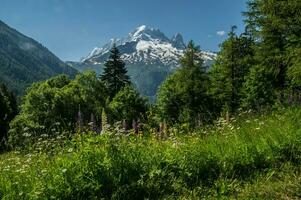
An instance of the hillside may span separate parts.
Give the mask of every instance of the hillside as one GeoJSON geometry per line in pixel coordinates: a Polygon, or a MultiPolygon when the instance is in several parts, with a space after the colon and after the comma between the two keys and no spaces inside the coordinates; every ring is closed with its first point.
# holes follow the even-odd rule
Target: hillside
{"type": "Polygon", "coordinates": [[[4,22],[0,21],[0,81],[4,82],[8,87],[16,93],[20,95],[24,94],[26,88],[34,82],[40,81],[56,75],[64,73],[73,77],[77,72],[77,71],[63,62],[46,48],[39,43],[32,39],[22,34],[5,24],[4,22]]]}
{"type": "Polygon", "coordinates": [[[221,120],[213,126],[184,135],[181,129],[171,128],[167,134],[161,138],[153,132],[149,133],[145,132],[139,137],[132,135],[126,135],[117,130],[109,131],[102,135],[83,133],[75,135],[71,141],[65,139],[67,135],[58,135],[56,139],[46,140],[47,135],[42,136],[37,144],[22,152],[16,151],[0,155],[0,198],[7,199],[131,199],[292,199],[299,199],[301,195],[300,163],[301,153],[301,125],[300,121],[301,113],[300,107],[281,109],[272,113],[260,115],[247,113],[241,113],[239,118],[233,119],[231,124],[221,120]]]}

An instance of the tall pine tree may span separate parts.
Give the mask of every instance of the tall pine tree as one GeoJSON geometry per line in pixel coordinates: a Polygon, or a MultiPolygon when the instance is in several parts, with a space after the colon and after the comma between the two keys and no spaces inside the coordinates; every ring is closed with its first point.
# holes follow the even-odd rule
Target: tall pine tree
{"type": "Polygon", "coordinates": [[[249,72],[252,63],[253,51],[253,44],[254,46],[253,38],[248,31],[238,36],[235,32],[236,27],[234,25],[229,33],[229,37],[226,41],[222,43],[220,52],[218,56],[217,60],[215,64],[210,71],[211,85],[211,94],[215,97],[216,105],[217,109],[222,109],[225,111],[232,113],[241,105],[242,99],[244,96],[244,90],[243,85],[245,81],[245,77],[249,72]]]}
{"type": "Polygon", "coordinates": [[[158,97],[157,104],[159,116],[158,116],[162,121],[164,120],[169,123],[187,123],[193,126],[202,124],[211,120],[212,120],[212,99],[208,93],[209,83],[209,79],[204,66],[201,52],[198,46],[196,46],[192,41],[188,44],[181,61],[181,67],[168,77],[161,86],[158,92],[158,97]]]}
{"type": "Polygon", "coordinates": [[[111,99],[123,88],[131,83],[130,78],[127,74],[127,70],[126,69],[125,64],[121,58],[120,57],[120,53],[118,49],[115,44],[114,44],[110,52],[110,54],[109,58],[105,64],[103,65],[105,66],[103,74],[101,75],[101,79],[105,85],[108,90],[109,95],[111,99]]]}
{"type": "MultiPolygon", "coordinates": [[[[253,70],[259,72],[264,72],[266,77],[269,77],[268,81],[272,82],[272,85],[275,92],[279,94],[279,100],[283,102],[286,91],[289,87],[289,81],[293,81],[294,84],[299,84],[300,74],[300,70],[298,70],[300,63],[298,57],[301,42],[300,37],[301,31],[300,27],[301,23],[300,16],[301,2],[294,0],[248,0],[248,11],[243,14],[247,17],[245,21],[247,26],[251,27],[253,32],[256,33],[257,44],[256,53],[257,66],[259,65],[266,70],[253,70]]],[[[254,97],[255,100],[258,97],[254,97]]]]}

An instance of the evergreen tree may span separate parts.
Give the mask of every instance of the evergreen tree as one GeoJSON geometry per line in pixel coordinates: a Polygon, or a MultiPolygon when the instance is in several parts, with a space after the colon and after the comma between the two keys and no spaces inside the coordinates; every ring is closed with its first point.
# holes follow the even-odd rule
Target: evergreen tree
{"type": "Polygon", "coordinates": [[[109,95],[111,99],[124,87],[129,84],[130,84],[130,79],[128,75],[127,76],[127,71],[125,65],[125,64],[120,57],[120,53],[118,49],[115,44],[114,44],[110,52],[110,54],[109,58],[105,64],[104,63],[105,66],[103,74],[101,75],[101,79],[104,83],[106,87],[108,90],[109,95]]]}
{"type": "Polygon", "coordinates": [[[195,125],[209,121],[212,119],[212,104],[211,96],[208,93],[209,83],[209,79],[204,67],[201,52],[198,46],[195,46],[191,40],[188,45],[181,60],[181,67],[173,74],[169,76],[161,86],[158,92],[157,106],[159,114],[158,113],[160,119],[169,123],[188,123],[194,126],[195,125]]]}
{"type": "Polygon", "coordinates": [[[300,28],[301,22],[300,18],[301,2],[294,0],[267,0],[269,1],[261,0],[250,0],[248,3],[248,11],[243,14],[246,16],[246,22],[247,26],[252,27],[252,31],[256,32],[257,40],[256,58],[257,62],[261,67],[266,68],[266,70],[259,70],[271,74],[267,76],[270,77],[273,84],[273,88],[277,91],[282,102],[284,99],[285,92],[288,87],[289,80],[295,83],[299,78],[299,71],[296,66],[299,66],[298,52],[301,45],[301,30],[300,28]]]}
{"type": "Polygon", "coordinates": [[[229,33],[229,37],[221,46],[221,50],[219,54],[216,62],[210,71],[211,85],[211,94],[215,97],[216,105],[217,109],[223,109],[226,111],[233,113],[240,105],[244,96],[244,90],[243,85],[245,81],[245,77],[249,72],[249,70],[252,64],[252,60],[254,52],[253,49],[254,42],[252,36],[247,31],[239,36],[236,35],[235,31],[236,27],[234,25],[229,33]]]}

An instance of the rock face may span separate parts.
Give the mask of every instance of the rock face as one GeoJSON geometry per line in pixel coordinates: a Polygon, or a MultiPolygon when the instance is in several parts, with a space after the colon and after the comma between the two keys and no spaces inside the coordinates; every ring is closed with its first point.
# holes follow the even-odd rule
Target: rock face
{"type": "MultiPolygon", "coordinates": [[[[67,63],[81,71],[90,70],[94,70],[100,74],[102,71],[104,62],[106,61],[109,55],[109,52],[113,45],[115,43],[121,53],[121,57],[125,62],[130,76],[140,92],[146,96],[154,97],[158,87],[166,77],[170,73],[179,66],[179,60],[183,53],[185,46],[182,35],[178,33],[170,39],[158,29],[148,27],[144,25],[137,28],[132,32],[128,34],[128,36],[121,39],[112,39],[102,47],[97,47],[92,50],[89,55],[81,59],[80,63],[72,62],[67,63]]],[[[211,52],[202,52],[206,65],[210,65],[216,58],[216,54],[211,52]]]]}
{"type": "Polygon", "coordinates": [[[46,48],[39,43],[32,39],[22,34],[0,21],[0,82],[4,82],[9,88],[19,95],[24,94],[26,88],[34,82],[40,81],[59,74],[66,74],[74,77],[77,72],[74,68],[70,67],[58,58],[46,48]]]}

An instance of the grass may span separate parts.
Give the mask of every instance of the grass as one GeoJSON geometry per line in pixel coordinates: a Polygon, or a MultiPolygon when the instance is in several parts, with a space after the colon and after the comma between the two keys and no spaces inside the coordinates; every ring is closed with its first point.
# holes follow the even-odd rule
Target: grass
{"type": "Polygon", "coordinates": [[[116,132],[103,135],[85,134],[76,134],[71,141],[60,138],[49,140],[40,140],[30,151],[15,151],[0,155],[0,198],[5,199],[301,199],[301,108],[293,108],[281,109],[271,114],[259,115],[243,114],[229,124],[222,121],[218,122],[214,127],[204,129],[185,135],[174,129],[170,137],[160,141],[155,135],[133,136],[126,136],[116,132]]]}

